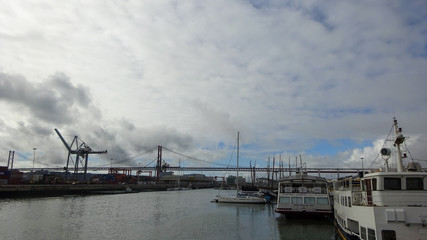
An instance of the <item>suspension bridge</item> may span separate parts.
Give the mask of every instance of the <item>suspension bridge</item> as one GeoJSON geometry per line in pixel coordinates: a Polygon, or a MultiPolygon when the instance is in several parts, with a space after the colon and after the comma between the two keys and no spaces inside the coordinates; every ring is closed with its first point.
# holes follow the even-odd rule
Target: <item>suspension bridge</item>
{"type": "MultiPolygon", "coordinates": [[[[103,165],[100,165],[98,160],[93,166],[90,166],[91,162],[88,155],[92,153],[101,154],[106,153],[106,151],[93,151],[86,145],[81,154],[78,150],[71,150],[71,147],[66,149],[70,150],[67,159],[67,165],[64,167],[45,167],[19,168],[19,170],[24,172],[37,171],[66,171],[72,173],[103,171],[109,171],[112,169],[118,169],[146,173],[154,173],[158,177],[161,172],[201,173],[224,172],[235,173],[238,169],[240,172],[263,173],[269,176],[285,176],[300,171],[301,167],[291,166],[285,167],[284,162],[280,160],[276,162],[274,157],[269,160],[266,167],[250,166],[242,166],[230,165],[218,162],[209,161],[183,154],[166,147],[160,146],[154,149],[136,157],[113,161],[113,159],[108,160],[104,160],[103,165]],[[79,157],[72,157],[73,154],[79,157]]],[[[304,171],[313,174],[333,174],[338,177],[342,174],[357,174],[362,172],[370,169],[354,168],[320,167],[314,168],[304,167],[304,171]]],[[[39,160],[37,165],[44,165],[39,160]]]]}

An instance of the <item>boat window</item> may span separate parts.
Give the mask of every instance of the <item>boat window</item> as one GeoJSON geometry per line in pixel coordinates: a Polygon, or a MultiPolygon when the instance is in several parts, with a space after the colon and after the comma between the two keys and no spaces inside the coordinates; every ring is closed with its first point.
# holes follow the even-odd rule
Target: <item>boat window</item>
{"type": "Polygon", "coordinates": [[[396,232],[393,230],[383,230],[381,231],[382,235],[381,233],[382,237],[382,240],[396,240],[396,232]]]}
{"type": "Polygon", "coordinates": [[[366,232],[366,228],[365,227],[361,227],[361,234],[360,232],[361,239],[366,240],[367,238],[366,232]]]}
{"type": "Polygon", "coordinates": [[[348,224],[348,229],[354,233],[359,234],[359,222],[348,218],[347,220],[348,224]]]}
{"type": "Polygon", "coordinates": [[[362,185],[362,191],[366,191],[367,189],[367,184],[366,186],[367,182],[366,184],[367,180],[363,180],[361,181],[362,185]]]}
{"type": "Polygon", "coordinates": [[[384,180],[384,189],[387,190],[401,190],[401,178],[389,178],[385,177],[384,180]]]}
{"type": "Polygon", "coordinates": [[[375,234],[375,230],[368,228],[368,240],[375,240],[376,238],[375,234]]]}
{"type": "Polygon", "coordinates": [[[314,188],[313,189],[314,193],[320,193],[324,194],[326,193],[327,185],[328,184],[316,184],[314,188]]]}
{"type": "Polygon", "coordinates": [[[369,179],[363,180],[361,181],[362,191],[367,191],[371,190],[372,191],[376,191],[377,189],[377,179],[375,178],[371,178],[373,179],[369,179]],[[371,184],[370,185],[370,186],[367,185],[371,184]],[[368,189],[369,188],[371,189],[368,189]]]}
{"type": "Polygon", "coordinates": [[[318,197],[317,200],[317,204],[320,205],[328,205],[329,203],[328,198],[326,197],[318,197]]]}
{"type": "Polygon", "coordinates": [[[348,196],[348,206],[351,207],[351,198],[352,197],[348,196]]]}
{"type": "Polygon", "coordinates": [[[298,183],[293,183],[292,186],[294,189],[299,189],[297,188],[302,187],[302,184],[298,183]]]}
{"type": "Polygon", "coordinates": [[[302,204],[303,202],[302,201],[302,197],[292,197],[292,204],[302,204]]]}
{"type": "Polygon", "coordinates": [[[314,205],[315,203],[315,197],[304,197],[304,204],[307,205],[314,205]]]}
{"type": "Polygon", "coordinates": [[[409,190],[422,190],[424,189],[423,184],[423,178],[419,178],[409,177],[407,178],[406,179],[406,189],[409,190]]]}
{"type": "Polygon", "coordinates": [[[375,191],[377,190],[377,180],[378,179],[374,178],[372,180],[372,190],[375,191]]]}
{"type": "Polygon", "coordinates": [[[289,204],[290,202],[290,198],[288,197],[280,197],[279,199],[279,203],[289,204]]]}

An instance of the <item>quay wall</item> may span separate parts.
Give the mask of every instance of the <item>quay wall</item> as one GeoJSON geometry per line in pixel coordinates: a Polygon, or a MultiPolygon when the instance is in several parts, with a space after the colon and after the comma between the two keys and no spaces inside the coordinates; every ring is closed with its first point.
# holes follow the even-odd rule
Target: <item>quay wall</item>
{"type": "MultiPolygon", "coordinates": [[[[5,185],[0,185],[0,197],[27,196],[52,195],[81,194],[93,194],[105,192],[111,192],[111,193],[123,191],[129,188],[134,192],[147,191],[164,191],[168,188],[172,188],[176,186],[174,184],[154,183],[149,184],[19,184],[13,185],[9,184],[5,185]]],[[[213,188],[215,184],[203,183],[195,183],[192,188],[213,188]]]]}

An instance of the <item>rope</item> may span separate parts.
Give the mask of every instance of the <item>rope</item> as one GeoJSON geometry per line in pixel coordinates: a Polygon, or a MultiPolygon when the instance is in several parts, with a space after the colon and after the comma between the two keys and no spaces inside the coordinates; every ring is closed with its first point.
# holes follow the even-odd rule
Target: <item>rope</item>
{"type": "Polygon", "coordinates": [[[405,148],[407,151],[409,155],[411,160],[414,161],[415,160],[412,155],[410,151],[409,150],[408,146],[407,146],[406,142],[404,142],[405,148]]]}

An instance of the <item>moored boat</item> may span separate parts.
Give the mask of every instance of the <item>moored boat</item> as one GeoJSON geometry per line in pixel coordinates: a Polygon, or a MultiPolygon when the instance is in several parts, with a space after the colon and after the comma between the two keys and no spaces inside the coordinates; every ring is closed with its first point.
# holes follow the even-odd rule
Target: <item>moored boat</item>
{"type": "Polygon", "coordinates": [[[393,169],[389,168],[388,161],[392,154],[391,149],[385,148],[381,149],[381,154],[385,162],[385,168],[372,172],[360,177],[350,177],[337,180],[334,184],[334,205],[335,225],[337,229],[337,234],[340,239],[379,239],[383,240],[404,239],[427,239],[427,172],[422,172],[419,164],[414,162],[408,163],[408,167],[404,168],[402,158],[406,156],[401,152],[401,145],[405,139],[402,134],[402,130],[398,127],[396,119],[394,119],[394,128],[395,136],[392,140],[396,150],[393,154],[395,155],[397,169],[393,169]]]}
{"type": "Polygon", "coordinates": [[[333,212],[329,192],[328,183],[326,179],[322,177],[308,175],[305,171],[300,171],[295,175],[282,178],[279,182],[277,201],[276,212],[283,214],[287,217],[327,217],[331,216],[333,212]]]}
{"type": "Polygon", "coordinates": [[[236,189],[236,195],[230,196],[218,196],[218,199],[215,200],[215,202],[222,203],[241,203],[256,204],[260,203],[263,204],[267,202],[267,200],[262,196],[255,195],[244,193],[242,193],[239,189],[238,178],[239,180],[239,134],[238,132],[237,143],[237,168],[236,189]]]}

